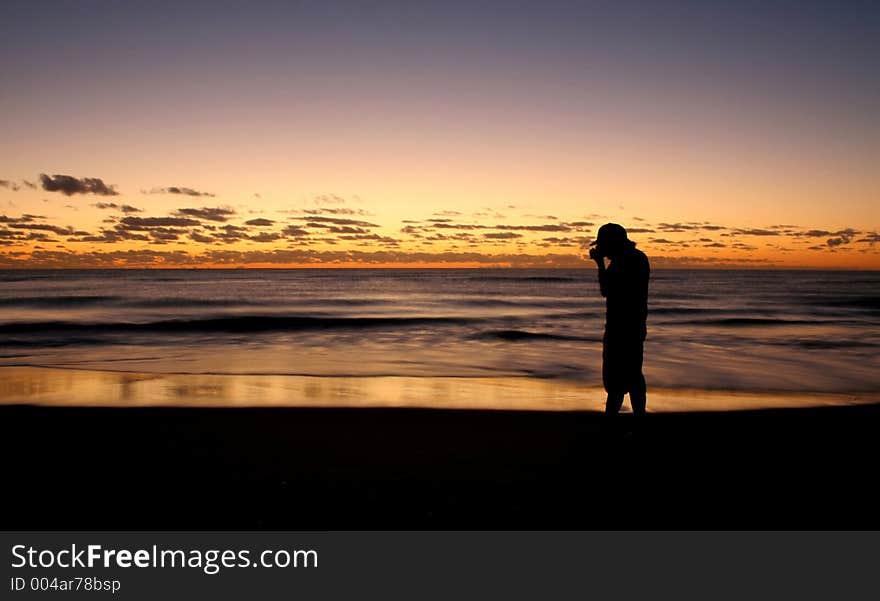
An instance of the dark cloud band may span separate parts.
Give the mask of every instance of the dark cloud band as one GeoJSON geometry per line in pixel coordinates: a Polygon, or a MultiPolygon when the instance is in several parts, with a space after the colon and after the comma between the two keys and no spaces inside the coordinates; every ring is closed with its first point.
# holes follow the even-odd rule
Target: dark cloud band
{"type": "Polygon", "coordinates": [[[92,178],[90,177],[78,178],[72,176],[57,174],[50,176],[46,174],[40,174],[40,181],[43,189],[52,192],[60,192],[69,196],[76,194],[93,194],[107,196],[115,196],[119,194],[115,189],[115,186],[105,184],[100,178],[92,178]]]}

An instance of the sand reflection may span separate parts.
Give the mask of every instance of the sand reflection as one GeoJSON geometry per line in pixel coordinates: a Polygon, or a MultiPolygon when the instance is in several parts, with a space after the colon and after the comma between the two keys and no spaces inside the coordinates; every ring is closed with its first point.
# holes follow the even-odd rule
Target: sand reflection
{"type": "MultiPolygon", "coordinates": [[[[134,373],[27,367],[0,367],[0,404],[26,404],[72,406],[145,406],[236,407],[271,406],[342,407],[406,407],[527,410],[602,410],[605,393],[599,388],[563,380],[524,378],[406,377],[341,377],[134,373]]],[[[771,393],[725,391],[651,389],[649,411],[724,410],[839,405],[880,402],[880,393],[837,394],[771,393]]]]}

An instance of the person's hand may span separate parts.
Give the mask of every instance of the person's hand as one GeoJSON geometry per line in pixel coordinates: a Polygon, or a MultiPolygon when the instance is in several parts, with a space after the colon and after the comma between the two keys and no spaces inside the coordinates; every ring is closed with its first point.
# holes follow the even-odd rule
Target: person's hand
{"type": "Polygon", "coordinates": [[[594,247],[589,250],[589,257],[597,262],[601,262],[604,260],[601,251],[596,247],[594,247]]]}

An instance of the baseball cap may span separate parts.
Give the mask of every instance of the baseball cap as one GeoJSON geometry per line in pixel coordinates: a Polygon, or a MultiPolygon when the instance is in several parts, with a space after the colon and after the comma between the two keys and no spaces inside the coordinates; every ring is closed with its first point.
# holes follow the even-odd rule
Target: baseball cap
{"type": "Polygon", "coordinates": [[[594,246],[602,244],[607,245],[610,243],[619,242],[628,240],[626,230],[621,225],[614,223],[607,223],[599,228],[597,235],[597,239],[591,242],[589,246],[594,246]]]}

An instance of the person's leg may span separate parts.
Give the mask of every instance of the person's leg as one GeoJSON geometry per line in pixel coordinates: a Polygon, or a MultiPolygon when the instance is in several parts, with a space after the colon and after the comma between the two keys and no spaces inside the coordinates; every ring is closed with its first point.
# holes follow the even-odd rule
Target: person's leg
{"type": "Polygon", "coordinates": [[[613,392],[609,392],[607,396],[605,410],[606,415],[614,415],[618,414],[622,406],[624,399],[624,393],[613,392]]]}
{"type": "Polygon", "coordinates": [[[635,415],[643,415],[646,410],[646,382],[642,371],[643,361],[643,340],[634,341],[628,353],[628,379],[631,406],[635,415]]]}
{"type": "Polygon", "coordinates": [[[607,394],[605,409],[604,432],[613,439],[619,436],[620,422],[619,413],[623,403],[626,392],[625,380],[625,363],[624,358],[621,354],[621,347],[619,339],[615,339],[606,332],[603,341],[603,361],[602,368],[603,384],[607,394]]]}
{"type": "Polygon", "coordinates": [[[630,400],[634,415],[643,415],[646,411],[646,384],[644,376],[640,371],[638,374],[633,376],[630,391],[630,400]]]}
{"type": "Polygon", "coordinates": [[[621,436],[621,417],[619,413],[624,400],[625,393],[619,392],[608,392],[602,428],[603,435],[610,441],[615,441],[621,436]]]}
{"type": "Polygon", "coordinates": [[[603,338],[602,361],[602,378],[604,388],[608,394],[607,395],[605,411],[606,415],[615,415],[620,411],[623,401],[625,392],[621,390],[619,383],[620,379],[620,361],[618,355],[616,341],[606,332],[603,338]]]}

